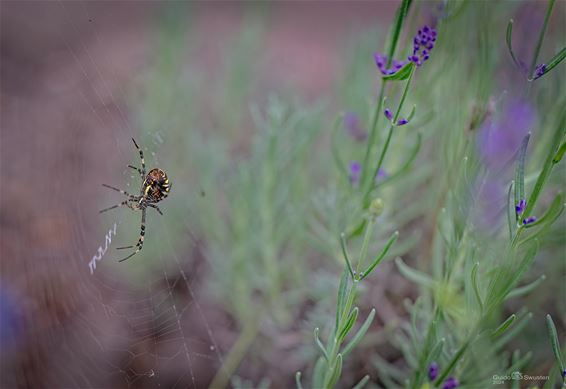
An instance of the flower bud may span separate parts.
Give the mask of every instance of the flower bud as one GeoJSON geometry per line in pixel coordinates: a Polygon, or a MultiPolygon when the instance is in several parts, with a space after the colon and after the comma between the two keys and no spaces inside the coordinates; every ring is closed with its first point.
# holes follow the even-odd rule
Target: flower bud
{"type": "Polygon", "coordinates": [[[371,217],[375,218],[381,215],[383,211],[384,205],[384,201],[380,198],[375,198],[371,203],[369,208],[369,212],[371,217]]]}

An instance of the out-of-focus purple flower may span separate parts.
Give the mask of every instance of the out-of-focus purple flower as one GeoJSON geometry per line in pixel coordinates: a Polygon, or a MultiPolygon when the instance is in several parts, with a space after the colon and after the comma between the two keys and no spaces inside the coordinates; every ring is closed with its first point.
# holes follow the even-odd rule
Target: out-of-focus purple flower
{"type": "Polygon", "coordinates": [[[349,177],[350,181],[354,186],[358,185],[360,180],[362,169],[362,168],[361,164],[357,161],[351,161],[349,165],[349,177]]]}
{"type": "Polygon", "coordinates": [[[479,138],[478,143],[479,151],[489,168],[494,171],[502,169],[512,158],[518,150],[522,140],[527,133],[533,128],[536,122],[536,112],[530,104],[524,101],[518,100],[510,102],[500,115],[486,119],[482,127],[479,132],[479,138]]]}
{"type": "Polygon", "coordinates": [[[374,60],[376,65],[380,71],[384,75],[390,75],[395,73],[404,66],[409,62],[407,61],[400,61],[393,59],[391,65],[391,67],[387,68],[388,57],[380,53],[374,53],[374,60]]]}
{"type": "Polygon", "coordinates": [[[398,120],[397,125],[400,126],[404,125],[408,123],[408,120],[403,118],[403,119],[398,120]]]}
{"type": "Polygon", "coordinates": [[[545,72],[546,71],[547,65],[543,63],[536,66],[535,72],[534,79],[537,79],[541,77],[545,72]]]}
{"type": "Polygon", "coordinates": [[[426,25],[419,29],[413,40],[413,53],[408,58],[409,61],[414,62],[416,66],[420,66],[429,59],[431,50],[433,49],[437,38],[437,30],[427,25],[426,25]]]}
{"type": "Polygon", "coordinates": [[[352,138],[359,142],[364,142],[367,138],[368,134],[366,130],[362,128],[358,115],[352,112],[347,112],[344,116],[344,125],[347,132],[352,138]]]}
{"type": "Polygon", "coordinates": [[[506,217],[507,192],[509,187],[509,182],[512,178],[515,167],[515,157],[523,138],[529,131],[534,129],[537,121],[536,112],[530,104],[521,100],[511,100],[502,110],[490,109],[493,113],[487,116],[481,125],[476,131],[478,152],[488,171],[484,182],[478,187],[479,193],[478,198],[479,202],[475,208],[478,212],[476,216],[477,222],[488,235],[500,228],[506,217]]]}
{"type": "Polygon", "coordinates": [[[451,376],[446,379],[443,384],[442,389],[453,389],[459,386],[459,382],[455,377],[451,376]]]}
{"type": "Polygon", "coordinates": [[[21,331],[22,321],[21,313],[19,309],[20,302],[18,300],[6,287],[0,287],[0,344],[2,344],[2,349],[0,349],[0,358],[3,357],[5,352],[8,352],[8,346],[15,347],[21,339],[23,334],[21,331]]]}
{"type": "Polygon", "coordinates": [[[523,212],[526,206],[526,201],[525,199],[521,199],[517,205],[515,206],[515,210],[517,215],[521,215],[523,212]]]}
{"type": "Polygon", "coordinates": [[[538,219],[534,216],[530,216],[532,217],[529,217],[523,220],[523,225],[527,225],[535,222],[538,219]]]}
{"type": "Polygon", "coordinates": [[[382,168],[380,168],[375,178],[375,182],[379,181],[377,180],[382,180],[388,177],[389,173],[388,175],[387,171],[382,168]]]}
{"type": "Polygon", "coordinates": [[[565,378],[566,378],[566,370],[565,368],[562,372],[562,377],[565,378]]]}
{"type": "Polygon", "coordinates": [[[429,366],[428,371],[428,376],[430,381],[434,381],[437,377],[439,372],[439,366],[436,362],[432,362],[429,366]]]}
{"type": "Polygon", "coordinates": [[[393,119],[393,115],[391,110],[387,108],[386,109],[385,107],[384,114],[388,120],[392,120],[393,119]]]}

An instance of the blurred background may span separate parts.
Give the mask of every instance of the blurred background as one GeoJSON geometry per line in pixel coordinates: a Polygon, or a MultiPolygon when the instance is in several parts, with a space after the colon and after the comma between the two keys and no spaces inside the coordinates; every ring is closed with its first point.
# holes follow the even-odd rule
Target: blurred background
{"type": "MultiPolygon", "coordinates": [[[[214,2],[1,1],[0,6],[1,211],[0,338],[1,387],[34,388],[208,387],[222,365],[231,387],[293,387],[296,370],[311,371],[316,357],[312,328],[331,322],[342,264],[338,236],[361,212],[348,200],[358,196],[350,184],[339,177],[331,151],[332,122],[341,111],[352,119],[339,129],[337,144],[346,162],[363,158],[363,144],[380,79],[371,55],[383,50],[398,1],[214,2]],[[137,242],[141,214],[122,207],[100,215],[99,210],[123,201],[123,196],[101,186],[105,183],[136,194],[141,180],[127,165],[140,163],[132,136],[144,151],[147,168],[164,168],[172,183],[171,196],[159,204],[164,216],[148,208],[144,249],[126,262],[115,248],[137,242]]],[[[512,69],[504,44],[506,22],[514,17],[516,52],[528,58],[534,46],[533,29],[542,23],[546,6],[540,2],[459,2],[450,14],[441,2],[417,2],[412,8],[400,47],[405,47],[421,24],[442,21],[438,48],[417,77],[409,102],[418,106],[415,121],[397,134],[383,175],[401,167],[420,133],[424,143],[413,167],[380,194],[387,204],[373,245],[380,248],[394,230],[402,231],[390,259],[400,256],[413,266],[427,272],[435,252],[436,225],[452,195],[453,161],[461,161],[463,143],[478,142],[478,161],[506,172],[502,155],[512,156],[526,131],[533,131],[533,162],[547,141],[540,129],[552,124],[564,98],[564,66],[535,85],[528,103],[518,91],[525,79],[512,69]],[[488,121],[472,122],[479,106],[489,100],[488,121]],[[502,141],[493,142],[483,127],[496,127],[502,141]]],[[[363,345],[349,359],[339,386],[350,386],[369,373],[374,386],[387,384],[378,377],[389,364],[406,373],[409,367],[395,330],[408,322],[408,303],[424,291],[401,275],[391,260],[384,262],[365,286],[359,304],[364,318],[373,306],[379,311],[363,345]]],[[[553,313],[563,334],[565,305],[564,217],[548,236],[546,249],[527,277],[530,281],[546,273],[545,282],[533,294],[516,303],[539,315],[553,313]]],[[[478,241],[486,241],[502,222],[501,181],[494,180],[477,192],[483,205],[473,209],[478,241]]],[[[535,320],[517,344],[534,352],[533,374],[545,372],[553,360],[544,333],[544,320],[535,320]]],[[[542,52],[547,59],[564,43],[564,2],[558,2],[542,52]]],[[[552,179],[555,192],[564,186],[564,169],[552,179]]]]}

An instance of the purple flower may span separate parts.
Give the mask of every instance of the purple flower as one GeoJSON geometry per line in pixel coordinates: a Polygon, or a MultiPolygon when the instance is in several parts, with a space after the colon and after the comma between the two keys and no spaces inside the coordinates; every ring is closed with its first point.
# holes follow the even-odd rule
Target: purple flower
{"type": "Polygon", "coordinates": [[[424,62],[428,60],[430,56],[430,52],[434,47],[436,41],[437,35],[437,31],[433,28],[426,25],[419,29],[417,34],[413,40],[413,53],[407,59],[412,62],[417,66],[421,66],[424,62]]]}
{"type": "Polygon", "coordinates": [[[391,67],[387,68],[387,64],[388,60],[387,56],[380,53],[374,53],[374,60],[376,65],[380,71],[384,75],[390,75],[395,73],[405,65],[409,62],[407,61],[400,61],[393,59],[391,65],[391,67]]]}
{"type": "Polygon", "coordinates": [[[347,112],[344,116],[344,122],[345,128],[348,134],[354,139],[359,142],[362,142],[366,140],[368,135],[366,130],[362,128],[359,118],[355,113],[351,112],[347,112]]]}
{"type": "Polygon", "coordinates": [[[429,366],[428,371],[428,376],[430,381],[434,381],[437,377],[439,372],[439,366],[436,362],[432,362],[429,366]]]}
{"type": "Polygon", "coordinates": [[[380,179],[384,179],[388,177],[388,175],[387,171],[381,168],[380,168],[375,178],[375,182],[376,182],[380,179]]]}
{"type": "Polygon", "coordinates": [[[519,147],[524,136],[533,128],[536,123],[536,112],[530,104],[524,101],[516,100],[509,103],[498,117],[492,117],[485,120],[484,124],[480,130],[478,144],[480,153],[483,157],[488,167],[495,171],[500,170],[505,167],[515,154],[519,147]]]}
{"type": "Polygon", "coordinates": [[[516,214],[518,215],[522,214],[526,206],[526,201],[525,199],[521,199],[517,205],[515,207],[516,214]]]}
{"type": "Polygon", "coordinates": [[[357,161],[351,161],[349,165],[349,177],[350,181],[354,186],[358,185],[360,180],[362,169],[362,168],[361,164],[357,161]]]}
{"type": "Polygon", "coordinates": [[[443,384],[442,389],[453,389],[459,386],[459,382],[455,377],[451,376],[446,379],[443,384]]]}
{"type": "Polygon", "coordinates": [[[404,125],[408,123],[408,120],[406,119],[400,119],[399,121],[398,119],[397,125],[400,126],[404,125]]]}
{"type": "Polygon", "coordinates": [[[391,110],[387,108],[384,111],[384,115],[386,116],[388,120],[392,120],[393,119],[393,115],[391,110]]]}
{"type": "Polygon", "coordinates": [[[532,217],[529,217],[523,220],[523,225],[527,225],[535,222],[538,219],[534,216],[530,216],[532,217]]]}
{"type": "Polygon", "coordinates": [[[562,372],[562,377],[565,378],[566,378],[566,370],[565,368],[562,372]]]}
{"type": "Polygon", "coordinates": [[[536,66],[534,78],[535,80],[539,78],[545,73],[547,66],[546,64],[540,64],[536,66]]]}

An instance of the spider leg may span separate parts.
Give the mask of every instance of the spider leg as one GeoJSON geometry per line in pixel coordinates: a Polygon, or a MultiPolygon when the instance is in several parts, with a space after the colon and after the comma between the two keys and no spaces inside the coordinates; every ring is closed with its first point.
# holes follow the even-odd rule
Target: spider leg
{"type": "Polygon", "coordinates": [[[110,210],[116,208],[127,205],[127,199],[119,204],[109,207],[99,211],[99,213],[102,213],[110,210]]]}
{"type": "MultiPolygon", "coordinates": [[[[136,245],[136,249],[133,253],[126,257],[118,261],[120,262],[124,261],[128,259],[138,253],[142,249],[144,240],[145,231],[145,227],[146,209],[144,208],[143,207],[142,212],[141,227],[140,236],[138,241],[136,245]]],[[[127,246],[125,247],[120,247],[116,249],[123,249],[132,248],[135,246],[127,246]]]]}
{"type": "Polygon", "coordinates": [[[144,178],[144,174],[143,174],[141,169],[132,165],[127,165],[128,167],[133,169],[137,171],[138,171],[138,173],[142,176],[142,180],[144,178]]]}
{"type": "Polygon", "coordinates": [[[127,196],[131,198],[132,199],[136,197],[132,195],[127,192],[117,188],[110,186],[106,184],[102,184],[102,186],[103,186],[121,193],[122,194],[127,196]]]}
{"type": "Polygon", "coordinates": [[[140,149],[133,137],[132,140],[136,148],[138,149],[141,161],[141,170],[140,175],[141,173],[142,177],[145,177],[145,163],[143,151],[140,149]]]}
{"type": "Polygon", "coordinates": [[[157,210],[157,212],[161,215],[163,215],[162,211],[160,209],[157,205],[151,204],[147,204],[148,207],[151,207],[157,210]]]}

